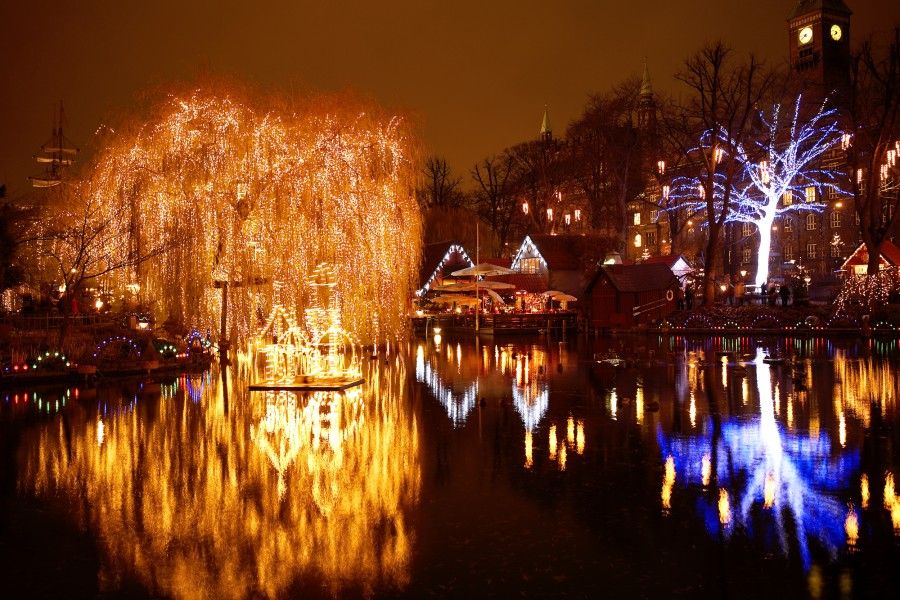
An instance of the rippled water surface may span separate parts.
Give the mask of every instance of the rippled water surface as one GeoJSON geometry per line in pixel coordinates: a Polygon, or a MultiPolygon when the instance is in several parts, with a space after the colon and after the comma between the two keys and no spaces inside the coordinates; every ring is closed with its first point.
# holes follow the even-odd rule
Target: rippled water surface
{"type": "Polygon", "coordinates": [[[154,381],[124,380],[89,387],[0,391],[0,558],[5,596],[222,598],[366,596],[387,597],[669,597],[837,597],[898,596],[900,584],[900,462],[898,342],[734,338],[707,339],[623,337],[596,341],[510,338],[423,339],[367,362],[365,385],[342,393],[248,392],[241,374],[228,370],[154,381]],[[602,362],[613,350],[625,365],[602,362]]]}

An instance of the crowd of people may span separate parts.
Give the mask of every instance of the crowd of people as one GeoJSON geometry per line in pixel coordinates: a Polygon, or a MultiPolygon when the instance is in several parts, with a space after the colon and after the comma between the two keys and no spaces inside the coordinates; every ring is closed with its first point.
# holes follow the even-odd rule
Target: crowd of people
{"type": "MultiPolygon", "coordinates": [[[[752,304],[768,305],[773,307],[778,305],[779,301],[785,307],[791,304],[799,305],[805,302],[807,298],[806,289],[802,283],[796,283],[792,285],[787,281],[777,284],[774,280],[763,285],[759,291],[754,291],[756,286],[748,286],[740,279],[724,281],[719,286],[721,302],[729,306],[742,306],[752,304]]],[[[692,282],[688,281],[683,287],[678,290],[677,299],[678,310],[691,310],[700,304],[703,294],[697,290],[692,282]]]]}

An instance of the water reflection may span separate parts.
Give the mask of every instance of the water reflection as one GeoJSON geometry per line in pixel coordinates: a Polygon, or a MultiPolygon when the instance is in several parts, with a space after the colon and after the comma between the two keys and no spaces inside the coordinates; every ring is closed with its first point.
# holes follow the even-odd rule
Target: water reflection
{"type": "MultiPolygon", "coordinates": [[[[710,534],[730,536],[737,526],[747,533],[759,529],[773,533],[783,554],[789,553],[789,538],[795,538],[802,562],[808,568],[811,563],[811,547],[814,540],[834,558],[847,537],[855,544],[859,531],[836,493],[846,487],[859,470],[860,458],[858,449],[844,450],[846,432],[844,422],[839,423],[840,448],[836,448],[828,434],[811,428],[809,432],[792,432],[776,419],[776,408],[780,402],[778,386],[773,380],[771,366],[763,349],[758,348],[752,362],[746,366],[754,372],[754,388],[758,402],[758,416],[752,417],[710,418],[702,434],[683,436],[658,431],[658,441],[667,464],[663,482],[664,489],[663,508],[668,511],[671,501],[665,496],[677,474],[682,486],[719,486],[717,497],[700,493],[697,505],[710,534]],[[674,464],[674,473],[670,473],[669,460],[674,464]]],[[[744,390],[741,398],[745,404],[750,393],[744,390]]]]}
{"type": "Polygon", "coordinates": [[[421,479],[418,424],[404,397],[405,373],[401,362],[370,362],[365,386],[347,394],[241,393],[227,400],[221,384],[192,382],[189,390],[203,390],[196,405],[194,392],[147,403],[110,396],[98,399],[97,408],[71,406],[66,418],[29,432],[33,439],[24,438],[20,488],[41,496],[60,495],[82,499],[71,504],[78,520],[92,528],[103,551],[101,589],[117,590],[125,578],[136,578],[156,593],[180,598],[282,596],[302,578],[318,580],[337,594],[345,585],[363,589],[402,586],[408,582],[412,548],[410,512],[418,500],[421,479]]]}

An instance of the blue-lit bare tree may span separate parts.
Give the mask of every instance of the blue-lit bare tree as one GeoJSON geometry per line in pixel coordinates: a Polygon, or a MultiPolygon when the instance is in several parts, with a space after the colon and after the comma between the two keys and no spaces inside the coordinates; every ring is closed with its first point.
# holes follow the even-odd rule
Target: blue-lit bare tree
{"type": "Polygon", "coordinates": [[[824,157],[840,144],[842,135],[836,117],[836,111],[823,104],[810,117],[804,118],[799,95],[793,108],[789,127],[786,131],[782,123],[784,112],[782,105],[775,105],[769,114],[760,113],[763,134],[748,147],[738,146],[738,159],[744,166],[745,177],[739,182],[740,188],[734,192],[740,200],[732,205],[728,218],[731,222],[751,223],[757,227],[759,234],[755,283],[759,287],[768,281],[772,230],[776,217],[791,212],[821,212],[825,207],[824,203],[815,201],[829,188],[837,189],[841,174],[822,165],[824,157]],[[806,192],[811,188],[817,192],[813,195],[806,192]]]}
{"type": "MultiPolygon", "coordinates": [[[[815,199],[829,188],[837,188],[841,174],[823,167],[823,158],[840,143],[842,138],[834,110],[822,105],[810,117],[804,117],[800,96],[794,103],[792,113],[787,113],[781,104],[777,104],[768,112],[760,110],[758,135],[750,136],[746,143],[733,143],[724,131],[707,131],[701,136],[699,148],[712,155],[715,162],[721,162],[728,147],[733,154],[730,158],[741,167],[740,175],[729,180],[718,175],[711,186],[716,212],[724,212],[726,222],[752,223],[758,230],[760,238],[757,255],[756,285],[761,286],[768,281],[771,246],[771,233],[776,217],[789,212],[821,212],[826,206],[815,199]],[[726,206],[718,206],[725,197],[731,199],[726,206]],[[817,190],[815,195],[806,194],[809,187],[817,190]],[[787,115],[790,120],[788,127],[783,123],[787,115]]],[[[678,177],[673,180],[672,195],[680,200],[677,204],[678,208],[699,211],[708,205],[709,186],[696,177],[678,177]]]]}

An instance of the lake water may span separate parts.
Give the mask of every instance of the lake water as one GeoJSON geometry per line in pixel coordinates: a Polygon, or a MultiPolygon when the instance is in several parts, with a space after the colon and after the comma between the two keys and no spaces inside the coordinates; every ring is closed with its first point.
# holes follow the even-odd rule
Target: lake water
{"type": "Polygon", "coordinates": [[[467,338],[416,340],[390,355],[365,361],[366,384],[345,393],[248,392],[243,377],[229,370],[156,381],[120,380],[93,387],[0,391],[0,561],[5,597],[171,597],[175,598],[384,597],[871,597],[897,597],[900,585],[900,456],[898,342],[886,341],[733,338],[625,337],[597,340],[467,338]],[[623,367],[595,361],[611,349],[628,362],[623,367]],[[770,365],[765,356],[785,359],[770,365]]]}

